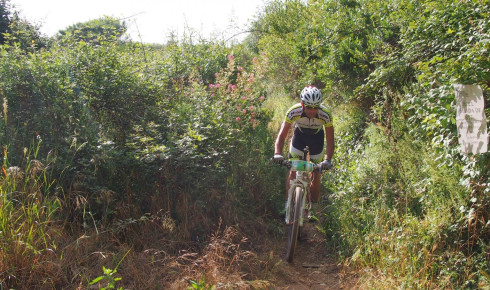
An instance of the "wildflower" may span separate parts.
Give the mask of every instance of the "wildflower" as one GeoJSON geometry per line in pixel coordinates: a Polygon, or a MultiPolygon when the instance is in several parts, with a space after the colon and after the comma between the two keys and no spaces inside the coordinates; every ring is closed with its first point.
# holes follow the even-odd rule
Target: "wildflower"
{"type": "Polygon", "coordinates": [[[251,120],[250,118],[250,122],[255,123],[256,121],[256,120],[252,118],[251,120]]]}
{"type": "Polygon", "coordinates": [[[244,114],[248,113],[247,112],[246,109],[243,109],[242,112],[244,114]]]}
{"type": "Polygon", "coordinates": [[[237,67],[238,71],[242,71],[243,69],[243,67],[239,66],[237,67]]]}
{"type": "Polygon", "coordinates": [[[213,93],[212,92],[211,97],[214,97],[216,95],[213,93]]]}
{"type": "Polygon", "coordinates": [[[246,87],[245,90],[246,91],[250,91],[250,88],[246,87]]]}
{"type": "Polygon", "coordinates": [[[258,58],[256,57],[255,58],[254,56],[253,61],[255,64],[258,60],[258,58]]]}
{"type": "Polygon", "coordinates": [[[250,106],[249,109],[249,110],[253,111],[255,109],[254,106],[250,106]]]}
{"type": "Polygon", "coordinates": [[[218,83],[214,86],[217,88],[218,88],[222,85],[218,83]]]}
{"type": "Polygon", "coordinates": [[[233,54],[229,54],[228,56],[228,60],[231,60],[229,61],[234,60],[234,55],[233,54]]]}
{"type": "Polygon", "coordinates": [[[259,100],[262,101],[266,98],[264,96],[260,96],[259,100]]]}
{"type": "Polygon", "coordinates": [[[21,180],[24,176],[24,174],[21,168],[17,166],[13,166],[6,169],[8,177],[12,179],[17,181],[21,180]]]}
{"type": "Polygon", "coordinates": [[[235,121],[236,119],[236,122],[240,122],[241,118],[240,117],[236,117],[235,121]]]}
{"type": "Polygon", "coordinates": [[[210,84],[209,86],[210,88],[214,88],[216,86],[214,84],[210,84]]]}
{"type": "Polygon", "coordinates": [[[246,100],[246,96],[242,96],[241,98],[242,100],[246,100]]]}

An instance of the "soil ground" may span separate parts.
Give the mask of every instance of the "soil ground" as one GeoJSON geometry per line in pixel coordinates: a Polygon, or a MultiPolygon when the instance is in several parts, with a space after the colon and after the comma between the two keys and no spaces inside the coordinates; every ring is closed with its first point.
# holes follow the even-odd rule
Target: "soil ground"
{"type": "MultiPolygon", "coordinates": [[[[335,258],[325,245],[325,238],[316,227],[317,223],[305,223],[303,230],[307,235],[307,239],[300,241],[297,245],[293,263],[286,262],[285,259],[272,269],[272,276],[269,280],[275,285],[274,289],[291,290],[314,289],[353,289],[357,288],[355,275],[346,273],[344,267],[337,262],[335,258]]],[[[285,257],[285,237],[283,242],[279,242],[276,251],[285,257]]]]}

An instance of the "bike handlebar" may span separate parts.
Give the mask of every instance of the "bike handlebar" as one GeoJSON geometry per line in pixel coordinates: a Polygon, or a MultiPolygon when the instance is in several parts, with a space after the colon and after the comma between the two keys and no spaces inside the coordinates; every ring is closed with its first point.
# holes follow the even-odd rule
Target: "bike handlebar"
{"type": "MultiPolygon", "coordinates": [[[[279,165],[287,167],[289,169],[291,169],[293,165],[293,161],[289,160],[283,160],[279,165]]],[[[308,164],[311,164],[312,168],[311,172],[312,171],[321,171],[321,167],[319,164],[311,163],[313,162],[308,162],[308,164]]],[[[294,170],[297,171],[311,171],[309,170],[294,170]]],[[[303,160],[299,160],[297,161],[301,161],[303,160]]],[[[294,161],[296,161],[295,159],[294,161]]]]}

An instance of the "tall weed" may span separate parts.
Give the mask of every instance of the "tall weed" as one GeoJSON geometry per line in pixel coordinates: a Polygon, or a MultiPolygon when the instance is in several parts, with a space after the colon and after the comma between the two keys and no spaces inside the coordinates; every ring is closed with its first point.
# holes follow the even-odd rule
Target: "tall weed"
{"type": "Polygon", "coordinates": [[[56,241],[59,234],[60,225],[57,219],[61,203],[58,198],[50,194],[52,183],[47,179],[46,170],[43,164],[35,158],[40,141],[32,152],[26,149],[24,159],[24,168],[9,164],[7,149],[4,150],[2,169],[5,169],[0,180],[0,240],[0,286],[9,288],[22,287],[39,287],[43,285],[50,285],[55,288],[60,282],[61,264],[56,241]]]}
{"type": "Polygon", "coordinates": [[[465,285],[487,285],[485,274],[489,271],[484,262],[487,248],[483,222],[488,214],[482,207],[488,201],[479,190],[473,191],[463,183],[463,163],[454,158],[450,165],[436,158],[439,153],[408,134],[401,121],[394,119],[390,139],[384,126],[371,124],[367,126],[362,135],[358,135],[358,128],[363,126],[362,119],[353,114],[351,120],[358,126],[346,126],[346,122],[337,127],[340,136],[359,136],[342,139],[338,147],[345,148],[345,141],[351,147],[344,152],[337,150],[337,169],[327,179],[326,185],[331,192],[326,207],[324,230],[330,244],[345,258],[348,265],[372,268],[371,276],[364,282],[371,287],[429,288],[438,287],[454,287],[465,285]],[[469,274],[476,271],[483,274],[469,274]],[[453,266],[454,261],[460,266],[453,266]]]}

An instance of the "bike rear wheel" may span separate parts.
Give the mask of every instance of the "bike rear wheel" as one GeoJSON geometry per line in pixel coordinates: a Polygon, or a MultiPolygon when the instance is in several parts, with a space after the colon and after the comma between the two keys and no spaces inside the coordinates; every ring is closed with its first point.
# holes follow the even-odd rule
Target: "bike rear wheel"
{"type": "Polygon", "coordinates": [[[288,229],[286,253],[286,260],[291,263],[293,260],[299,233],[299,228],[301,212],[301,204],[303,192],[303,188],[298,186],[294,190],[294,195],[292,199],[291,204],[288,210],[290,211],[290,221],[288,225],[288,229]]]}

